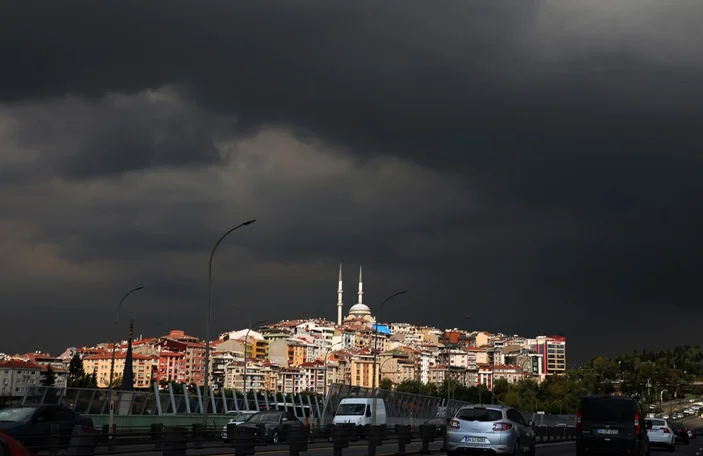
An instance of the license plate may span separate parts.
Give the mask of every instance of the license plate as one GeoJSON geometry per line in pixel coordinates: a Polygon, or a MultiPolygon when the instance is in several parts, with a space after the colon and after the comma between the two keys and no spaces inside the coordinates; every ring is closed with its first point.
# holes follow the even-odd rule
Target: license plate
{"type": "Polygon", "coordinates": [[[468,443],[485,443],[486,441],[486,439],[485,438],[473,437],[464,437],[463,440],[463,442],[468,443]]]}
{"type": "Polygon", "coordinates": [[[616,429],[597,429],[596,432],[597,434],[608,435],[616,435],[620,432],[616,429]]]}

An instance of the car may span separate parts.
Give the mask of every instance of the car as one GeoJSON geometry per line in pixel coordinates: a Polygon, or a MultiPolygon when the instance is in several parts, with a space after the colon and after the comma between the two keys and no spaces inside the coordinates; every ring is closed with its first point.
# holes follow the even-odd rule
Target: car
{"type": "Polygon", "coordinates": [[[662,447],[666,448],[671,452],[675,451],[676,438],[672,428],[671,428],[666,420],[652,418],[647,420],[647,435],[649,439],[649,443],[650,447],[662,447]]]}
{"type": "Polygon", "coordinates": [[[525,420],[521,413],[514,408],[497,405],[471,405],[460,408],[449,422],[446,430],[445,445],[447,456],[457,455],[461,452],[489,452],[498,454],[515,455],[535,455],[535,433],[532,428],[533,422],[525,420]]]}
{"type": "Polygon", "coordinates": [[[684,444],[688,445],[690,442],[690,438],[688,433],[686,429],[684,428],[678,428],[674,430],[674,431],[676,439],[684,444]]]}
{"type": "Polygon", "coordinates": [[[230,439],[228,435],[228,427],[230,424],[239,425],[244,423],[248,421],[251,417],[258,412],[252,411],[244,411],[236,413],[227,414],[234,415],[224,427],[223,425],[222,435],[221,433],[222,438],[225,443],[229,443],[230,439]]]}
{"type": "Polygon", "coordinates": [[[585,456],[589,454],[602,452],[630,454],[637,456],[650,456],[649,439],[647,435],[647,424],[642,410],[638,401],[634,398],[622,396],[594,395],[581,397],[577,411],[576,438],[576,456],[585,456]]]}
{"type": "Polygon", "coordinates": [[[304,423],[299,420],[292,411],[268,411],[258,412],[251,416],[246,422],[238,425],[249,428],[254,429],[257,438],[262,437],[268,442],[277,444],[285,440],[292,429],[306,428],[304,423]],[[262,427],[265,431],[265,436],[259,436],[258,434],[262,427]]]}
{"type": "Polygon", "coordinates": [[[84,417],[65,406],[52,404],[53,405],[31,405],[13,406],[0,409],[0,431],[12,437],[30,450],[36,452],[49,449],[51,426],[55,424],[59,425],[59,448],[67,448],[74,430],[75,426],[81,426],[86,433],[95,433],[92,418],[84,417]]]}

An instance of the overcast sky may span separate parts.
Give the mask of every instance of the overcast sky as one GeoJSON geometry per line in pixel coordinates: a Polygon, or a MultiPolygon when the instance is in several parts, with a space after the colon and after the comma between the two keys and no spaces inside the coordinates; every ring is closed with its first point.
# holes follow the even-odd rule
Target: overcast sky
{"type": "Polygon", "coordinates": [[[384,297],[404,287],[411,291],[386,307],[380,319],[528,335],[562,333],[568,337],[570,364],[601,354],[698,342],[702,311],[697,277],[703,272],[703,178],[703,84],[703,5],[700,0],[504,1],[253,1],[7,2],[0,15],[0,351],[59,350],[126,336],[128,318],[136,318],[136,333],[159,336],[174,327],[204,337],[206,319],[208,254],[220,234],[245,220],[259,219],[226,239],[214,259],[213,334],[246,326],[248,320],[336,316],[337,265],[345,264],[345,311],[355,302],[358,265],[364,264],[365,300],[373,310],[384,297]],[[129,297],[115,326],[115,309],[124,292],[142,283],[146,289],[129,297]]]}

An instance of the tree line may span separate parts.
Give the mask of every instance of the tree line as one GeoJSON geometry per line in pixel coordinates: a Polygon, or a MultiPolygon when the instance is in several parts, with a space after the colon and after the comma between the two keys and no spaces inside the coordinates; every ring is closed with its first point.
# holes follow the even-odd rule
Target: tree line
{"type": "Polygon", "coordinates": [[[504,378],[495,381],[492,393],[484,385],[468,387],[449,380],[441,385],[426,384],[412,380],[403,382],[395,386],[386,378],[380,384],[385,389],[444,398],[448,396],[459,401],[505,404],[526,411],[542,411],[552,414],[572,414],[576,411],[580,397],[589,394],[607,394],[620,393],[624,395],[637,397],[643,405],[658,404],[693,393],[698,394],[703,393],[703,386],[695,385],[695,381],[703,377],[703,348],[685,345],[664,351],[637,350],[614,357],[597,357],[580,367],[566,371],[563,375],[549,375],[540,383],[525,379],[510,385],[504,378]]]}

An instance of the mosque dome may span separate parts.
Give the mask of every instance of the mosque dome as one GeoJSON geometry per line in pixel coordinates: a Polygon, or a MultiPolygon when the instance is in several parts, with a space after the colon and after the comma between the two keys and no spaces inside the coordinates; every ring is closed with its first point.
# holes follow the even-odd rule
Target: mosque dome
{"type": "Polygon", "coordinates": [[[369,315],[372,313],[371,312],[370,308],[366,305],[362,303],[358,303],[354,305],[349,309],[349,314],[352,315],[369,315]]]}

